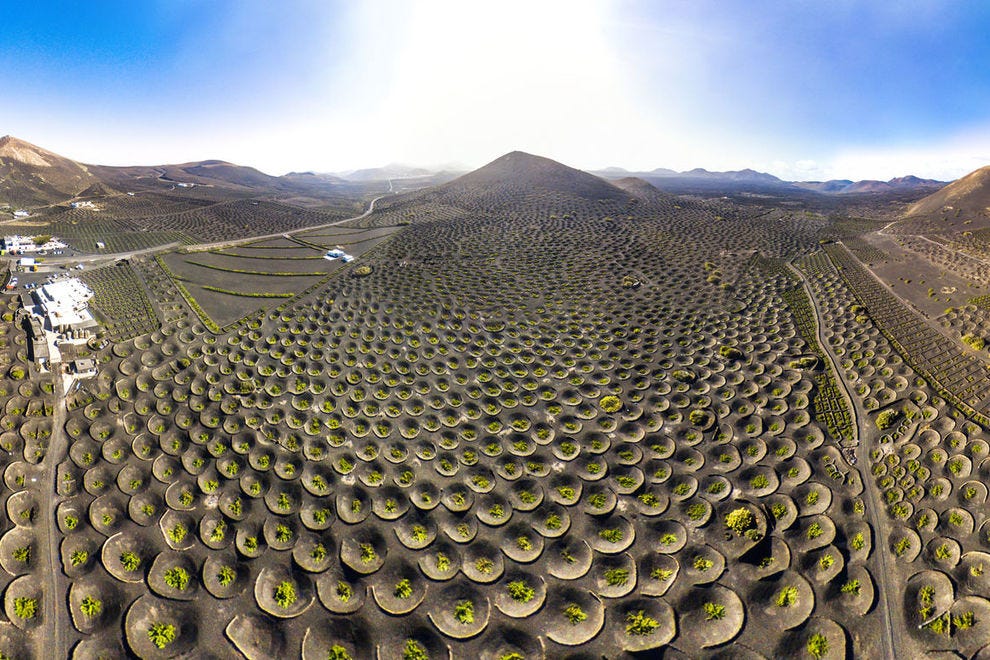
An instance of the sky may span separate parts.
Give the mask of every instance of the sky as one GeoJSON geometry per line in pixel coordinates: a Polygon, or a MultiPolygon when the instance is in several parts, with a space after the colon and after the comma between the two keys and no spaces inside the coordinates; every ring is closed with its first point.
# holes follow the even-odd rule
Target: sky
{"type": "Polygon", "coordinates": [[[528,151],[586,169],[620,166],[637,172],[656,168],[757,169],[791,180],[887,178],[908,174],[949,180],[990,162],[990,3],[979,0],[500,0],[494,3],[471,0],[158,0],[29,2],[0,0],[0,134],[10,134],[82,162],[119,165],[176,163],[217,157],[279,175],[290,171],[344,171],[396,162],[430,166],[477,167],[511,150],[528,151]]]}

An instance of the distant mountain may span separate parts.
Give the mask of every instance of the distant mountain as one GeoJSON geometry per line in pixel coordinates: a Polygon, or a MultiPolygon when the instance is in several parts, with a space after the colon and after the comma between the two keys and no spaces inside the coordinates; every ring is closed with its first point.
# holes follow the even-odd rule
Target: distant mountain
{"type": "Polygon", "coordinates": [[[794,185],[802,188],[819,192],[835,194],[880,193],[930,189],[934,190],[946,185],[945,182],[928,179],[924,179],[911,175],[894,178],[888,181],[870,180],[863,180],[854,182],[850,180],[832,180],[824,182],[795,182],[794,185]]]}
{"type": "Polygon", "coordinates": [[[309,172],[301,173],[295,172],[278,177],[266,174],[252,167],[238,165],[220,160],[207,160],[173,165],[116,167],[106,166],[89,166],[91,171],[121,190],[146,189],[150,186],[156,189],[162,188],[207,186],[216,190],[217,194],[230,195],[236,197],[270,195],[308,205],[331,198],[346,191],[353,193],[355,188],[361,188],[365,184],[345,181],[333,175],[309,172]]]}
{"type": "Polygon", "coordinates": [[[291,172],[282,176],[281,178],[288,181],[298,182],[304,184],[322,183],[325,184],[343,184],[345,180],[340,177],[333,174],[326,173],[306,172],[291,172]]]}
{"type": "Polygon", "coordinates": [[[723,189],[727,192],[765,192],[777,194],[805,191],[822,194],[880,193],[934,190],[946,184],[943,182],[911,176],[900,177],[885,181],[854,181],[846,179],[824,181],[785,181],[773,175],[751,169],[732,171],[711,171],[701,168],[679,172],[661,167],[648,172],[631,172],[617,168],[607,168],[593,173],[611,180],[631,176],[641,178],[662,190],[670,192],[716,192],[723,189]]]}
{"type": "Polygon", "coordinates": [[[977,170],[945,186],[909,207],[906,216],[933,216],[937,215],[972,216],[983,218],[990,218],[990,165],[977,170]]]}
{"type": "Polygon", "coordinates": [[[335,176],[351,181],[365,182],[370,181],[381,181],[391,179],[400,179],[433,176],[436,172],[425,168],[415,167],[398,164],[389,164],[384,167],[361,169],[343,173],[336,173],[335,176]]]}
{"type": "Polygon", "coordinates": [[[783,185],[787,183],[777,177],[750,169],[720,172],[697,168],[687,171],[678,172],[667,168],[659,168],[646,172],[630,172],[621,168],[610,167],[603,170],[592,171],[592,173],[605,178],[612,179],[627,177],[631,176],[647,180],[658,178],[672,178],[688,180],[723,181],[738,183],[754,183],[776,185],[783,185]]]}
{"type": "Polygon", "coordinates": [[[674,194],[699,194],[703,196],[718,196],[735,193],[780,195],[802,191],[773,175],[749,169],[719,172],[698,168],[681,172],[665,168],[658,168],[651,171],[631,172],[615,172],[613,168],[592,172],[609,180],[631,176],[642,179],[663,192],[674,194]]]}
{"type": "Polygon", "coordinates": [[[573,196],[588,200],[629,201],[629,194],[611,183],[599,177],[546,158],[515,150],[478,169],[439,187],[441,191],[463,195],[482,194],[487,196],[496,190],[511,196],[549,194],[573,196]]]}
{"type": "Polygon", "coordinates": [[[15,206],[41,206],[59,202],[71,198],[99,181],[86,166],[11,136],[5,136],[0,139],[0,202],[15,206]]]}
{"type": "Polygon", "coordinates": [[[35,208],[63,203],[77,197],[90,198],[136,192],[179,190],[189,188],[190,196],[216,200],[263,196],[292,201],[299,204],[319,206],[346,197],[363,194],[368,184],[345,181],[331,175],[308,173],[294,173],[279,177],[270,175],[251,167],[234,164],[223,160],[207,160],[176,164],[149,166],[111,166],[83,164],[10,136],[0,138],[0,206],[35,208]],[[210,193],[195,192],[197,187],[210,187],[210,193]]]}
{"type": "Polygon", "coordinates": [[[840,180],[831,180],[823,182],[815,181],[794,182],[794,185],[800,188],[816,192],[828,194],[839,193],[855,183],[851,180],[845,179],[840,180]]]}
{"type": "Polygon", "coordinates": [[[785,184],[782,180],[775,176],[750,169],[745,169],[737,171],[711,172],[702,168],[697,168],[680,174],[688,178],[699,178],[728,181],[738,183],[756,183],[774,185],[785,184]]]}
{"type": "Polygon", "coordinates": [[[157,181],[163,184],[172,185],[186,184],[204,186],[214,186],[245,191],[269,191],[284,188],[286,184],[281,178],[265,174],[254,168],[237,165],[221,160],[207,160],[178,164],[151,166],[128,166],[124,167],[89,165],[90,170],[102,179],[119,187],[125,187],[128,183],[157,181]]]}

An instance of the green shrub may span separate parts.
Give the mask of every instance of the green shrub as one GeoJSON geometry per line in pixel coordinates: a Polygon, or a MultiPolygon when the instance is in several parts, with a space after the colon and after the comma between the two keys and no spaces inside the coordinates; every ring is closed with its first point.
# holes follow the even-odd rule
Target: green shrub
{"type": "Polygon", "coordinates": [[[183,591],[188,587],[190,579],[189,573],[183,567],[174,567],[165,571],[163,579],[168,586],[178,590],[183,591]]]}
{"type": "Polygon", "coordinates": [[[600,398],[599,404],[603,411],[607,413],[615,413],[622,409],[622,401],[616,396],[612,395],[608,395],[600,398]]]}
{"type": "Polygon", "coordinates": [[[412,585],[409,579],[403,578],[394,586],[393,594],[396,598],[405,599],[410,597],[413,592],[412,585]]]}
{"type": "Polygon", "coordinates": [[[102,612],[102,601],[92,596],[88,595],[83,598],[80,604],[80,609],[82,613],[89,617],[94,617],[98,615],[102,612]]]}
{"type": "Polygon", "coordinates": [[[565,617],[572,625],[576,625],[584,621],[588,618],[587,615],[580,606],[574,603],[572,603],[565,607],[563,612],[565,617]]]}
{"type": "Polygon", "coordinates": [[[140,557],[136,554],[130,551],[125,551],[120,556],[121,564],[125,571],[132,572],[137,571],[142,562],[140,557]]]}
{"type": "Polygon", "coordinates": [[[275,603],[283,609],[287,609],[295,603],[298,597],[294,585],[288,581],[283,581],[277,585],[274,591],[273,596],[275,603]]]}
{"type": "Polygon", "coordinates": [[[402,656],[403,660],[429,660],[429,656],[426,650],[416,641],[412,639],[407,639],[404,644],[402,656]]]}
{"type": "Polygon", "coordinates": [[[827,637],[820,633],[814,633],[808,639],[806,647],[808,652],[811,657],[817,660],[823,657],[828,653],[829,647],[827,637]]]}
{"type": "Polygon", "coordinates": [[[461,623],[465,625],[474,623],[474,605],[472,601],[468,600],[461,600],[456,603],[454,609],[454,617],[461,623]]]}
{"type": "Polygon", "coordinates": [[[726,609],[724,605],[712,602],[707,602],[703,604],[703,610],[706,616],[706,620],[710,621],[723,619],[726,613],[726,609]]]}
{"type": "Polygon", "coordinates": [[[900,412],[894,408],[890,408],[879,413],[875,421],[876,426],[880,430],[885,430],[893,426],[900,416],[900,412]]]}
{"type": "Polygon", "coordinates": [[[755,518],[752,512],[747,507],[740,507],[730,512],[726,515],[725,521],[726,527],[740,535],[744,534],[749,529],[755,525],[755,518]]]}
{"type": "Polygon", "coordinates": [[[14,612],[17,617],[25,620],[32,619],[37,615],[38,607],[38,602],[36,598],[26,597],[18,597],[14,599],[14,612]]]}
{"type": "Polygon", "coordinates": [[[217,578],[218,582],[223,586],[227,586],[231,584],[236,577],[236,572],[231,566],[224,566],[218,571],[217,578]]]}
{"type": "Polygon", "coordinates": [[[776,599],[776,603],[778,607],[787,607],[797,603],[798,589],[792,586],[785,586],[780,591],[776,599]]]}
{"type": "Polygon", "coordinates": [[[334,644],[327,653],[327,660],[354,660],[346,648],[338,644],[334,644]]]}
{"type": "Polygon", "coordinates": [[[173,642],[176,637],[176,629],[174,625],[161,622],[155,622],[148,629],[148,636],[152,643],[159,649],[163,649],[173,642]]]}
{"type": "Polygon", "coordinates": [[[626,633],[630,635],[643,636],[653,634],[660,625],[659,621],[647,615],[643,609],[626,614],[626,625],[625,629],[626,633]]]}
{"type": "Polygon", "coordinates": [[[507,588],[509,594],[512,599],[523,603],[531,601],[535,596],[535,589],[531,587],[523,580],[515,580],[508,583],[507,588]]]}

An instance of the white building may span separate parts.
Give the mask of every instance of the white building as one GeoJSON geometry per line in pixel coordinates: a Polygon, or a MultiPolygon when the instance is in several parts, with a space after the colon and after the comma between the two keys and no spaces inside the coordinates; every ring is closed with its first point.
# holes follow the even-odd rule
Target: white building
{"type": "Polygon", "coordinates": [[[20,219],[30,217],[31,213],[26,210],[15,210],[13,215],[15,219],[20,219]]]}
{"type": "Polygon", "coordinates": [[[88,302],[95,294],[78,278],[59,279],[43,286],[35,292],[36,299],[41,306],[50,328],[55,331],[62,332],[73,330],[83,330],[97,326],[96,322],[88,308],[88,302]]]}
{"type": "Polygon", "coordinates": [[[354,257],[338,247],[330,250],[324,255],[324,259],[331,260],[339,259],[345,263],[348,263],[354,260],[354,257]]]}
{"type": "Polygon", "coordinates": [[[47,251],[66,248],[68,246],[59,239],[52,237],[44,243],[40,245],[34,241],[34,237],[19,235],[9,235],[2,238],[2,248],[8,252],[26,253],[30,252],[47,251]]]}
{"type": "Polygon", "coordinates": [[[11,235],[3,237],[3,248],[10,252],[33,252],[38,250],[38,246],[34,242],[32,237],[16,235],[11,235]]]}

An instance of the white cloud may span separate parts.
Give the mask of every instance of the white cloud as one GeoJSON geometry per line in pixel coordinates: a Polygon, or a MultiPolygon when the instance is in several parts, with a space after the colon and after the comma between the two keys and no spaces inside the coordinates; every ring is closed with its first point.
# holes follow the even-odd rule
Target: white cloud
{"type": "MultiPolygon", "coordinates": [[[[779,100],[738,98],[715,85],[719,54],[736,53],[752,34],[704,19],[704,10],[648,10],[636,3],[577,0],[505,1],[494,4],[459,0],[410,0],[403,2],[344,3],[312,10],[313,24],[300,31],[300,51],[308,63],[248,86],[250,102],[223,97],[221,107],[179,99],[154,105],[154,115],[132,116],[109,100],[45,105],[66,109],[58,117],[30,105],[30,95],[10,109],[7,130],[74,158],[113,164],[173,162],[220,157],[276,174],[294,170],[346,170],[398,161],[424,165],[455,161],[476,167],[512,149],[523,149],[587,169],[616,165],[635,171],[656,168],[727,170],[751,167],[789,180],[887,178],[909,174],[950,180],[990,162],[990,125],[909,145],[827,144],[821,135],[799,135],[750,111],[779,100]]],[[[270,22],[266,11],[245,16],[223,35],[224,51],[237,49],[236,37],[253,46],[270,22]]],[[[201,72],[191,66],[181,72],[195,83],[201,72]]]]}
{"type": "Polygon", "coordinates": [[[867,178],[886,179],[909,174],[942,180],[953,180],[981,167],[990,165],[990,126],[978,127],[959,133],[941,141],[934,140],[914,146],[868,147],[849,147],[838,152],[830,161],[828,169],[832,172],[844,172],[847,178],[867,178]]]}

